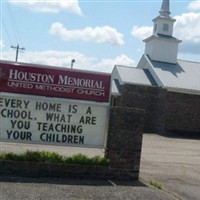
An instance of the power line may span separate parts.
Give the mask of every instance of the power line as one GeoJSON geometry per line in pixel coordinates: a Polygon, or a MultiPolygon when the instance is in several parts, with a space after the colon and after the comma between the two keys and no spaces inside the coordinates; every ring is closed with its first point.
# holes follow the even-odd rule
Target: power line
{"type": "MultiPolygon", "coordinates": [[[[11,45],[10,47],[14,49],[16,49],[16,54],[15,59],[16,63],[18,60],[19,52],[23,52],[25,49],[24,47],[20,47],[19,42],[24,46],[23,43],[22,39],[19,33],[15,18],[10,5],[8,1],[7,3],[7,9],[10,19],[11,26],[13,31],[13,33],[17,42],[17,45],[15,46],[11,45]]],[[[11,44],[12,44],[12,43],[9,32],[8,31],[6,25],[3,21],[3,15],[2,18],[3,25],[9,40],[11,44]]]]}
{"type": "Polygon", "coordinates": [[[10,45],[13,44],[9,33],[4,22],[3,17],[2,19],[2,23],[5,30],[6,34],[8,37],[10,44],[10,45]]]}
{"type": "Polygon", "coordinates": [[[9,3],[7,3],[7,9],[10,16],[11,22],[13,28],[13,32],[17,41],[18,44],[19,42],[23,45],[21,46],[24,46],[21,36],[20,36],[16,21],[11,7],[9,3]]]}
{"type": "Polygon", "coordinates": [[[19,47],[19,45],[15,46],[12,45],[11,48],[16,49],[16,56],[15,60],[17,63],[18,59],[19,50],[24,51],[26,49],[24,48],[19,47]]]}

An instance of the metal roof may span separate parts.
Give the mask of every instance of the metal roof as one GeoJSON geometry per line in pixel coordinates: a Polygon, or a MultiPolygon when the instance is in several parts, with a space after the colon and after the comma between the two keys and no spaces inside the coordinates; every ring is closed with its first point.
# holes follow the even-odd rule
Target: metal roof
{"type": "Polygon", "coordinates": [[[115,65],[115,70],[117,70],[118,74],[121,84],[130,84],[147,85],[154,85],[155,82],[152,77],[148,74],[147,70],[141,69],[139,69],[132,67],[121,66],[117,65],[116,67],[115,65]]]}
{"type": "Polygon", "coordinates": [[[200,63],[188,61],[178,60],[176,64],[164,63],[165,62],[152,61],[151,59],[152,66],[154,71],[159,78],[163,85],[162,86],[172,90],[178,91],[178,90],[183,92],[185,89],[185,92],[190,93],[200,93],[200,63]]]}
{"type": "MultiPolygon", "coordinates": [[[[166,88],[171,91],[186,93],[195,94],[200,94],[200,63],[188,61],[178,60],[176,64],[162,62],[150,60],[149,56],[143,56],[141,60],[143,60],[138,68],[122,66],[117,65],[114,69],[112,75],[112,80],[117,79],[121,85],[126,84],[146,85],[153,86],[157,85],[166,88]],[[145,61],[147,64],[144,65],[145,61]]],[[[118,86],[114,82],[112,91],[116,94],[120,93],[118,86]]]]}

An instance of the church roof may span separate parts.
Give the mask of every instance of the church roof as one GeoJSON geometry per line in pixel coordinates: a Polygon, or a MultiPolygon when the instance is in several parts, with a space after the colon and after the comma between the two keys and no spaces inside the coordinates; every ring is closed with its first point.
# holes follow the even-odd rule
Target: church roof
{"type": "Polygon", "coordinates": [[[141,85],[148,86],[157,86],[157,85],[153,77],[149,71],[148,69],[140,69],[133,67],[129,67],[120,65],[116,65],[112,73],[112,94],[115,95],[120,95],[120,85],[129,84],[141,85]]]}
{"type": "MultiPolygon", "coordinates": [[[[150,58],[146,55],[144,55],[139,63],[137,68],[132,67],[120,66],[115,66],[112,75],[112,80],[117,79],[120,85],[127,84],[145,85],[150,86],[159,86],[165,88],[170,91],[192,94],[196,94],[200,95],[200,63],[198,62],[187,61],[181,60],[177,60],[177,63],[175,64],[168,63],[150,60],[150,58]]],[[[118,88],[120,86],[114,85],[118,88]]]]}
{"type": "Polygon", "coordinates": [[[157,76],[161,82],[163,87],[168,88],[168,90],[184,92],[185,93],[189,93],[200,94],[200,63],[196,62],[177,60],[177,63],[175,64],[166,63],[162,62],[154,61],[150,61],[152,64],[152,68],[157,76]]]}
{"type": "Polygon", "coordinates": [[[147,69],[142,69],[138,70],[137,68],[133,67],[122,66],[116,65],[114,69],[115,72],[117,72],[117,75],[112,79],[118,79],[120,84],[122,85],[125,84],[129,84],[146,85],[154,85],[156,84],[152,77],[147,69]]]}

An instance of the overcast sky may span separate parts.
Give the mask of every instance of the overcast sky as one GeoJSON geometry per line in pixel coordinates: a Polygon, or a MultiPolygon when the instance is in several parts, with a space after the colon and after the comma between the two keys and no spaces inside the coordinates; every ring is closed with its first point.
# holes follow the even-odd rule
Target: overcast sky
{"type": "MultiPolygon", "coordinates": [[[[144,53],[144,44],[143,40],[152,34],[153,19],[159,15],[159,11],[163,0],[136,0],[125,0],[121,1],[111,0],[101,0],[97,1],[93,0],[58,0],[54,1],[50,0],[34,0],[1,0],[1,37],[0,41],[1,53],[1,59],[15,61],[15,49],[9,47],[12,45],[15,46],[25,47],[25,51],[19,53],[19,57],[18,61],[43,64],[66,67],[70,67],[71,60],[75,58],[74,68],[111,72],[115,64],[135,67],[144,53]]],[[[178,58],[180,59],[200,62],[200,0],[193,1],[181,0],[171,0],[170,3],[171,16],[177,20],[174,29],[174,36],[183,41],[180,45],[178,58]]]]}

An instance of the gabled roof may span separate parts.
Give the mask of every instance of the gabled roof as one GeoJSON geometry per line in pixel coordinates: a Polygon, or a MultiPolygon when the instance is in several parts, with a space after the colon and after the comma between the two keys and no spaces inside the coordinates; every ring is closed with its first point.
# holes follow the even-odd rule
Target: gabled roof
{"type": "Polygon", "coordinates": [[[192,94],[196,94],[200,95],[200,63],[188,61],[178,60],[176,64],[167,63],[163,62],[155,61],[151,60],[147,55],[143,55],[137,67],[137,68],[132,67],[120,66],[115,66],[115,67],[112,73],[112,80],[119,80],[117,85],[114,81],[112,90],[116,95],[120,93],[119,85],[128,84],[142,85],[153,86],[160,86],[169,90],[170,91],[192,94]]]}
{"type": "MultiPolygon", "coordinates": [[[[179,92],[195,94],[200,94],[200,63],[188,61],[178,60],[176,64],[167,63],[163,62],[155,61],[152,60],[147,56],[146,55],[141,58],[146,61],[150,65],[145,65],[145,68],[148,68],[151,72],[152,75],[158,84],[158,85],[168,89],[169,90],[179,92]]],[[[143,68],[142,63],[144,63],[144,61],[139,63],[138,68],[143,68]]]]}
{"type": "Polygon", "coordinates": [[[148,69],[140,69],[133,67],[129,67],[120,65],[116,65],[112,73],[112,94],[115,95],[120,95],[120,86],[126,84],[144,85],[149,86],[157,86],[157,84],[153,77],[149,71],[148,69]]]}
{"type": "Polygon", "coordinates": [[[187,61],[179,60],[178,60],[176,64],[172,64],[159,62],[155,61],[151,61],[154,70],[157,75],[161,81],[164,87],[165,87],[171,90],[183,92],[190,93],[199,93],[200,95],[200,63],[187,61]]]}
{"type": "Polygon", "coordinates": [[[155,81],[147,69],[138,69],[134,67],[129,67],[116,65],[114,71],[117,71],[117,75],[120,83],[121,85],[125,84],[129,84],[146,85],[156,85],[156,83],[155,81]]]}

